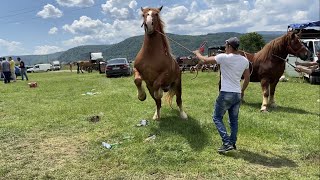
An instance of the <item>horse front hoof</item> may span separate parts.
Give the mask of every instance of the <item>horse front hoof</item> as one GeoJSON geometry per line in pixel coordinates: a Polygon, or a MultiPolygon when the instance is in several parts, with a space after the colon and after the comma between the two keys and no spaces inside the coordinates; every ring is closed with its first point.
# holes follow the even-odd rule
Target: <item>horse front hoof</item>
{"type": "Polygon", "coordinates": [[[160,120],[160,117],[158,115],[154,115],[153,118],[153,120],[160,120]]]}

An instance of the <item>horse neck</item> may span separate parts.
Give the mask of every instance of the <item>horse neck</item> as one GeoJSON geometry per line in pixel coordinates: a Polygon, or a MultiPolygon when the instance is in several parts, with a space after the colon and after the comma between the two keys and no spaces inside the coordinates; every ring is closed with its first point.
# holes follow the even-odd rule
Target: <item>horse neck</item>
{"type": "Polygon", "coordinates": [[[282,36],[272,41],[265,46],[261,51],[263,50],[267,51],[269,57],[272,57],[272,55],[276,55],[285,59],[286,58],[288,54],[287,45],[287,38],[286,36],[282,36]]]}
{"type": "Polygon", "coordinates": [[[145,33],[143,47],[147,52],[151,52],[156,51],[159,53],[164,52],[162,53],[167,53],[169,49],[169,48],[165,39],[164,40],[165,36],[164,38],[160,33],[156,32],[150,35],[146,34],[145,33]]]}

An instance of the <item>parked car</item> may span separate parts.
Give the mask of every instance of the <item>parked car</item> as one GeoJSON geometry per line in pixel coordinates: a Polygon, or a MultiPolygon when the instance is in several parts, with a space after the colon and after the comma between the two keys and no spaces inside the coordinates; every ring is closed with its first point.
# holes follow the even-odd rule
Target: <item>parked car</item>
{"type": "Polygon", "coordinates": [[[116,76],[131,76],[132,74],[132,67],[131,67],[129,62],[128,62],[127,58],[115,58],[107,61],[107,64],[105,69],[106,75],[107,77],[116,76]]]}
{"type": "Polygon", "coordinates": [[[26,69],[27,73],[35,72],[33,70],[33,67],[31,66],[26,66],[26,69]]]}
{"type": "Polygon", "coordinates": [[[38,64],[34,65],[34,67],[32,68],[32,72],[47,72],[52,70],[52,65],[50,64],[38,64]]]}

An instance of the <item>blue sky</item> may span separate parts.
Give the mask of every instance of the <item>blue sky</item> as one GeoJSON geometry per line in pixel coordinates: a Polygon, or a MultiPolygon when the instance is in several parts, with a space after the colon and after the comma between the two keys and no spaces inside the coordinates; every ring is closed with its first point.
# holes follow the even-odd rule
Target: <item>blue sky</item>
{"type": "Polygon", "coordinates": [[[0,23],[0,56],[39,54],[47,54],[65,50],[81,45],[104,44],[111,44],[119,42],[129,37],[143,34],[144,30],[140,27],[142,22],[140,11],[140,7],[157,7],[164,6],[161,12],[161,16],[166,25],[165,32],[170,33],[189,35],[195,35],[227,31],[243,33],[257,31],[286,31],[287,24],[294,23],[301,23],[319,20],[319,0],[196,0],[175,0],[177,1],[163,0],[40,0],[1,0],[0,23]]]}

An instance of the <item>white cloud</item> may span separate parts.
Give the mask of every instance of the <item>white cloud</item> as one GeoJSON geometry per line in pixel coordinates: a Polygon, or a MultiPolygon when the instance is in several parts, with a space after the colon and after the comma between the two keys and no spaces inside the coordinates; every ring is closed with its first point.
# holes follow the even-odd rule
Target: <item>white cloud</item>
{"type": "Polygon", "coordinates": [[[54,27],[50,29],[48,33],[49,34],[56,34],[58,30],[58,28],[56,27],[54,27]]]}
{"type": "Polygon", "coordinates": [[[71,25],[64,25],[63,28],[66,31],[73,34],[78,34],[74,38],[64,41],[64,45],[69,46],[76,46],[88,44],[110,44],[119,42],[129,37],[143,34],[144,32],[141,26],[141,20],[115,20],[112,24],[108,23],[104,23],[99,20],[93,20],[90,18],[85,16],[81,16],[79,20],[75,20],[71,25]]]}
{"type": "MultiPolygon", "coordinates": [[[[101,32],[102,29],[108,28],[108,25],[97,19],[98,20],[93,20],[89,17],[85,16],[81,16],[79,20],[74,20],[74,22],[70,25],[64,25],[63,28],[64,30],[73,34],[95,34],[101,32]]],[[[109,28],[111,28],[110,26],[109,28]]]]}
{"type": "MultiPolygon", "coordinates": [[[[9,41],[2,39],[0,39],[0,49],[3,49],[7,51],[9,56],[9,54],[13,55],[15,52],[19,52],[20,51],[21,53],[24,49],[21,47],[22,43],[20,42],[13,41],[9,41]]],[[[3,55],[2,53],[1,57],[3,55]]]]}
{"type": "Polygon", "coordinates": [[[127,0],[107,0],[106,3],[101,5],[102,9],[102,12],[108,16],[112,17],[110,18],[121,19],[134,19],[136,14],[135,13],[135,9],[137,5],[137,2],[134,0],[129,2],[129,4],[127,0]]]}
{"type": "Polygon", "coordinates": [[[63,51],[63,49],[59,47],[55,46],[43,45],[45,46],[36,46],[33,54],[38,55],[48,54],[57,52],[62,51],[63,51]]]}
{"type": "Polygon", "coordinates": [[[62,17],[63,13],[59,9],[54,6],[50,4],[48,4],[43,7],[43,10],[42,10],[37,13],[37,16],[39,16],[45,19],[50,18],[58,18],[62,17]]]}
{"type": "Polygon", "coordinates": [[[62,6],[73,7],[88,7],[94,5],[94,0],[56,0],[57,3],[62,6]]]}

